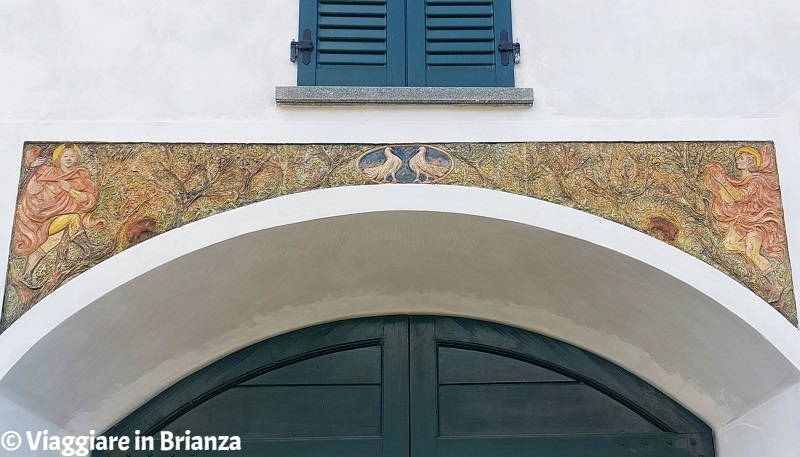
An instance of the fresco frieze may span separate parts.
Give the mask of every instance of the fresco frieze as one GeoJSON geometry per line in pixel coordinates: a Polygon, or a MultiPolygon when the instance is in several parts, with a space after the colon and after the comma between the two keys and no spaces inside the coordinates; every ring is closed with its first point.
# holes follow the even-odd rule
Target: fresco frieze
{"type": "Polygon", "coordinates": [[[28,142],[24,147],[0,331],[60,286],[113,255],[157,235],[211,215],[260,201],[308,190],[344,186],[382,184],[446,184],[493,189],[536,198],[588,212],[651,235],[706,262],[745,285],[791,322],[797,323],[795,297],[792,284],[774,146],[770,141],[742,141],[738,142],[536,143],[345,144],[193,144],[28,142]]]}

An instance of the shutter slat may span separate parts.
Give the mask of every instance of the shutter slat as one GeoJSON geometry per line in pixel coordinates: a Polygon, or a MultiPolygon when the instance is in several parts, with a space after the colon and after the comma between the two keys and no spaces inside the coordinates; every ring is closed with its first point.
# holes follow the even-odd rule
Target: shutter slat
{"type": "Polygon", "coordinates": [[[320,28],[332,27],[343,28],[351,28],[355,29],[360,28],[385,30],[386,24],[385,17],[351,17],[329,16],[320,16],[318,24],[320,28]]]}
{"type": "Polygon", "coordinates": [[[362,5],[385,5],[387,1],[383,0],[345,0],[347,1],[339,0],[318,0],[317,4],[324,5],[338,5],[342,4],[347,5],[353,4],[362,5]]]}
{"type": "Polygon", "coordinates": [[[321,53],[338,53],[361,54],[385,54],[385,43],[381,42],[365,42],[343,41],[332,41],[326,40],[320,42],[318,51],[321,53]]]}
{"type": "Polygon", "coordinates": [[[386,13],[385,4],[381,5],[345,5],[337,4],[335,5],[320,5],[318,12],[318,14],[325,16],[363,17],[385,17],[386,13]]]}
{"type": "Polygon", "coordinates": [[[492,5],[493,0],[427,0],[425,5],[449,5],[453,6],[468,5],[492,5]]]}
{"type": "Polygon", "coordinates": [[[429,42],[427,45],[427,51],[429,55],[440,54],[488,54],[493,55],[494,51],[492,43],[480,42],[429,42]]]}
{"type": "Polygon", "coordinates": [[[479,66],[492,67],[495,62],[494,54],[456,54],[438,55],[435,54],[427,56],[427,64],[433,67],[438,66],[479,66]]]}
{"type": "Polygon", "coordinates": [[[320,40],[343,41],[386,41],[386,31],[383,29],[379,30],[369,29],[353,29],[331,28],[326,28],[324,29],[320,29],[318,37],[320,40]]]}
{"type": "Polygon", "coordinates": [[[493,26],[493,22],[491,17],[487,18],[474,18],[452,17],[436,17],[432,18],[427,18],[426,23],[428,30],[437,29],[491,29],[493,26]]]}
{"type": "Polygon", "coordinates": [[[477,6],[461,6],[456,9],[451,6],[428,6],[426,9],[426,16],[430,18],[433,17],[455,17],[456,15],[459,17],[486,17],[491,18],[493,13],[491,5],[481,5],[477,6]]]}
{"type": "Polygon", "coordinates": [[[426,36],[428,42],[446,41],[450,42],[459,41],[469,42],[478,41],[488,41],[492,42],[494,39],[494,35],[493,31],[484,29],[485,30],[458,30],[456,34],[449,30],[428,30],[426,36]]]}
{"type": "Polygon", "coordinates": [[[386,59],[385,54],[359,54],[323,53],[318,54],[318,63],[322,65],[386,65],[386,59]]]}

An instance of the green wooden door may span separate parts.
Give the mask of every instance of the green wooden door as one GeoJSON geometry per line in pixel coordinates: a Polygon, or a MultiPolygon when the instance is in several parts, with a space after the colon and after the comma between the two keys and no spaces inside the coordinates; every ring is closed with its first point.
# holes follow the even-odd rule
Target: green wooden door
{"type": "Polygon", "coordinates": [[[107,455],[191,456],[222,455],[253,456],[309,456],[466,457],[470,456],[605,457],[634,455],[657,456],[714,456],[710,429],[693,415],[649,385],[611,363],[565,343],[517,329],[479,321],[439,317],[397,316],[346,321],[318,326],[277,337],[236,352],[176,384],[108,431],[107,435],[149,435],[157,437],[163,432],[201,436],[236,435],[242,437],[242,450],[234,453],[185,450],[156,451],[112,453],[107,455]]]}

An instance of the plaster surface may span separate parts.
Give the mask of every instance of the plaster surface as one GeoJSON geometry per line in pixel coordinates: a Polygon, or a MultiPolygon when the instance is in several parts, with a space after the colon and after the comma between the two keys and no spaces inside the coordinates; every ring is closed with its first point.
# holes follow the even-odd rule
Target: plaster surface
{"type": "Polygon", "coordinates": [[[769,400],[762,403],[723,428],[717,434],[716,443],[718,455],[738,457],[744,457],[764,455],[777,455],[790,457],[796,454],[796,450],[799,444],[796,431],[800,429],[800,419],[797,414],[797,406],[800,402],[800,385],[796,384],[788,388],[769,400]]]}
{"type": "MultiPolygon", "coordinates": [[[[42,431],[47,430],[50,435],[54,436],[58,435],[62,436],[70,434],[69,432],[25,408],[13,401],[3,396],[0,396],[0,409],[3,413],[0,416],[0,430],[7,431],[14,431],[25,437],[25,432],[30,431],[42,431]]],[[[50,451],[32,451],[25,446],[21,446],[18,450],[14,451],[14,455],[26,457],[28,456],[39,457],[61,456],[61,452],[56,450],[50,451]]]]}
{"type": "MultiPolygon", "coordinates": [[[[274,87],[296,85],[296,66],[289,61],[289,42],[298,38],[298,2],[177,0],[166,3],[155,0],[101,5],[93,1],[34,0],[22,2],[0,1],[0,28],[5,34],[0,46],[0,60],[9,70],[0,75],[0,118],[6,121],[107,120],[276,120],[286,117],[287,111],[275,107],[274,87]]],[[[514,38],[522,44],[522,62],[516,66],[516,87],[533,87],[537,95],[537,109],[523,113],[492,109],[499,119],[696,119],[796,117],[800,108],[800,63],[795,54],[800,42],[800,9],[793,0],[772,0],[768,5],[740,0],[721,2],[612,0],[596,5],[581,1],[512,0],[514,38]]],[[[434,121],[444,113],[453,119],[477,119],[484,112],[452,108],[440,111],[422,110],[415,114],[434,121]]],[[[368,111],[372,117],[385,120],[404,118],[403,111],[379,108],[368,111]]],[[[362,112],[326,111],[329,118],[360,120],[362,112]]]]}

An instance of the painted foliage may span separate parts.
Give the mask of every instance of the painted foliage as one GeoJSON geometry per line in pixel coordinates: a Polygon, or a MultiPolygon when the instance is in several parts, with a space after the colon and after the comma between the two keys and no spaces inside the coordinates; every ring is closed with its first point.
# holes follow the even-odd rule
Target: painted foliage
{"type": "Polygon", "coordinates": [[[734,142],[602,143],[465,143],[374,145],[73,143],[29,143],[25,145],[0,329],[4,329],[53,290],[112,255],[161,233],[214,214],[262,200],[313,189],[370,184],[445,184],[488,188],[533,197],[592,213],[651,235],[705,261],[747,286],[794,324],[797,319],[774,150],[772,142],[734,142]]]}

